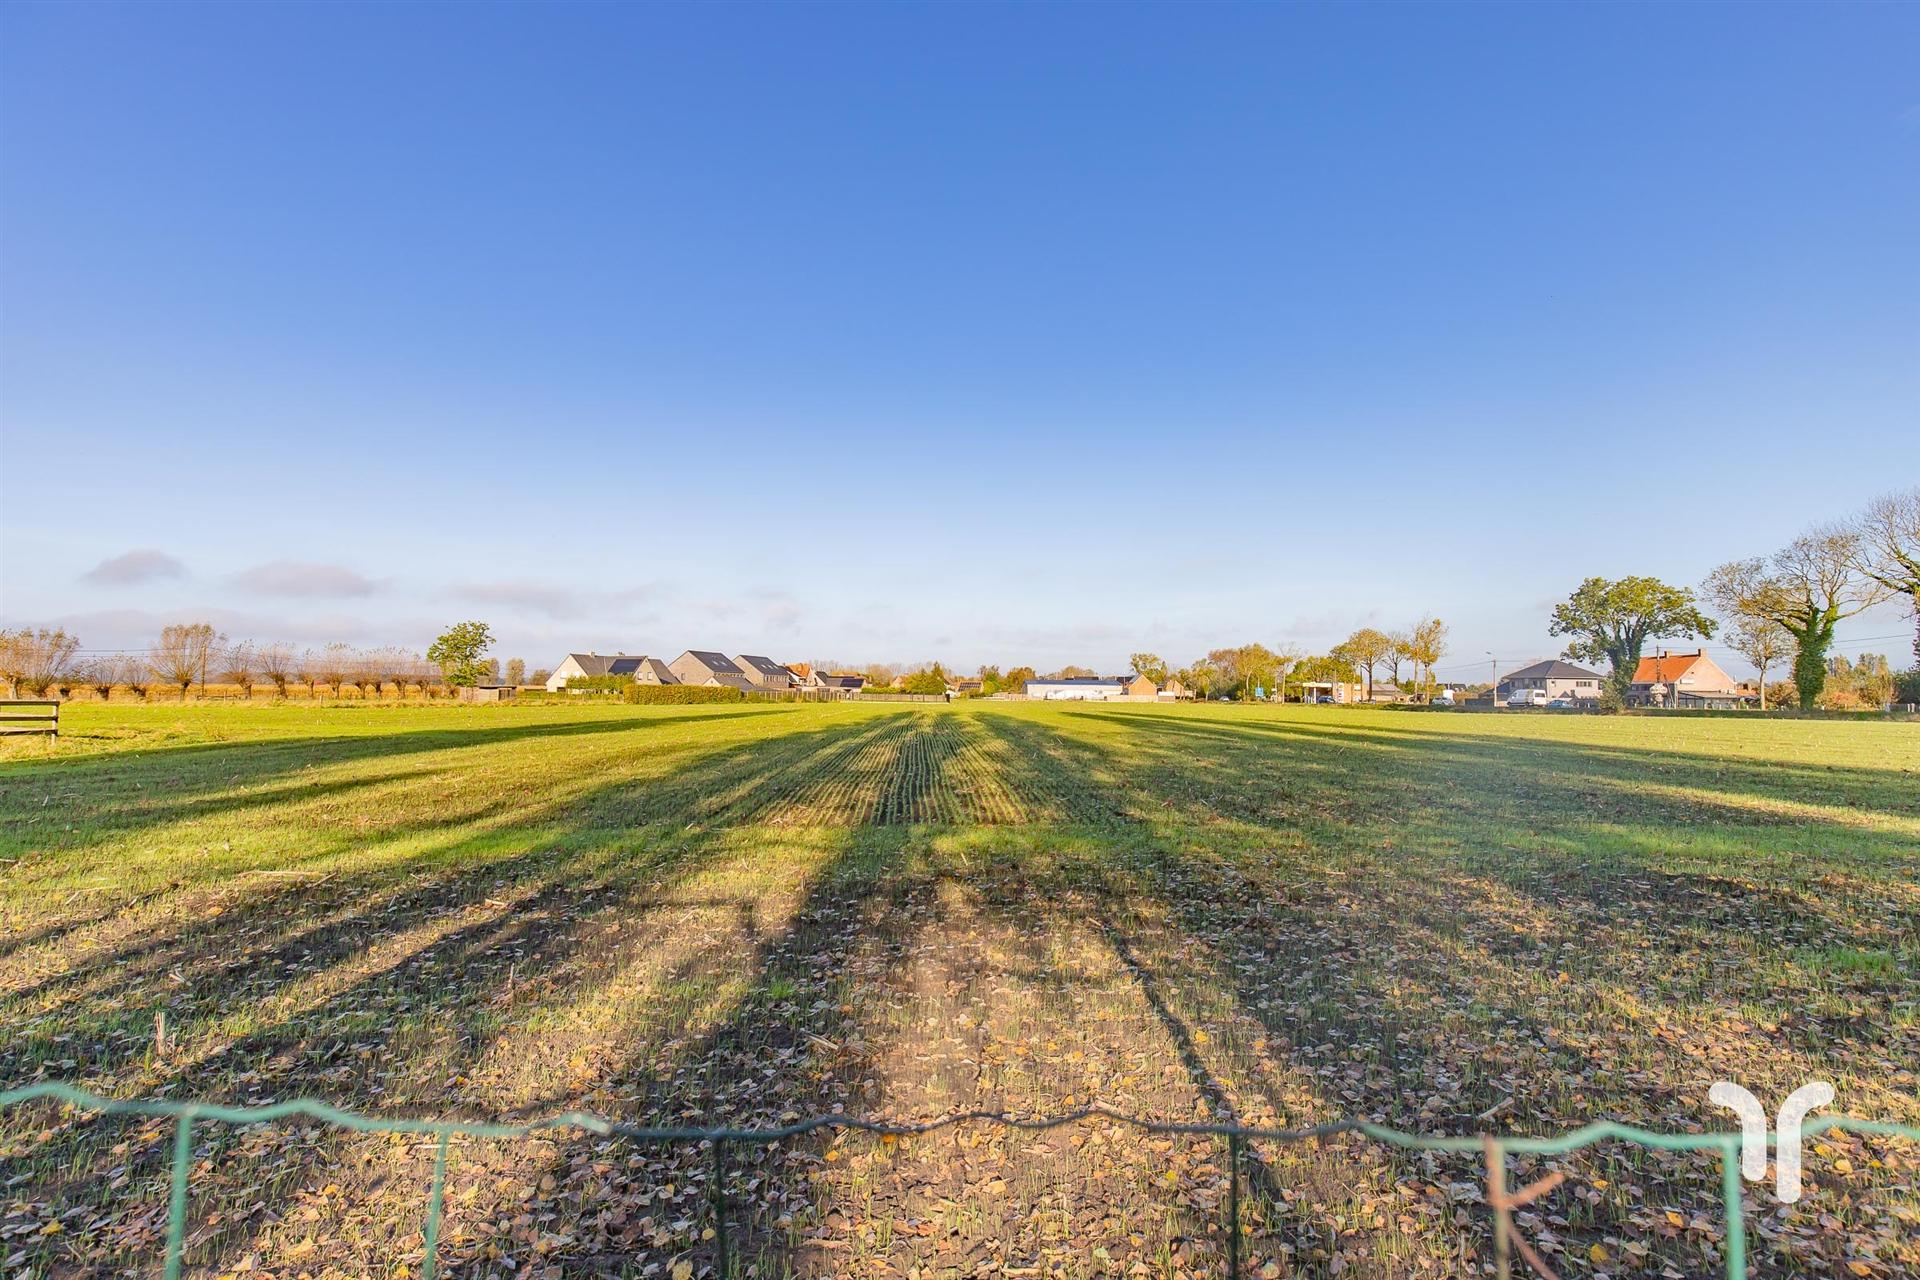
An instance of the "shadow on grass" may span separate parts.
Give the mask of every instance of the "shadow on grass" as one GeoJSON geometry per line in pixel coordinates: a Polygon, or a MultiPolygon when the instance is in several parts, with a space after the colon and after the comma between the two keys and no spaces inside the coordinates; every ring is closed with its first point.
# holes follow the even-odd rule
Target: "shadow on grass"
{"type": "Polygon", "coordinates": [[[280,778],[339,765],[550,740],[649,733],[699,722],[791,715],[788,708],[698,711],[656,718],[628,717],[247,742],[196,744],[123,754],[34,762],[0,772],[0,854],[67,852],[99,844],[115,837],[208,817],[276,807],[326,794],[329,789],[343,793],[457,766],[458,756],[423,770],[397,770],[370,778],[314,778],[263,787],[280,778]]]}

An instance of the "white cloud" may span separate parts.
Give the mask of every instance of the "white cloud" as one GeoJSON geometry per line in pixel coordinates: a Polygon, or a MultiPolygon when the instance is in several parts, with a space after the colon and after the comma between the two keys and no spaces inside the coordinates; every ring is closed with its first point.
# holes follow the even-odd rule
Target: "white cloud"
{"type": "Polygon", "coordinates": [[[186,567],[177,558],[156,549],[136,549],[105,560],[80,577],[82,581],[100,585],[127,586],[162,578],[180,578],[186,576],[186,567]]]}
{"type": "Polygon", "coordinates": [[[256,594],[289,597],[362,597],[374,594],[381,589],[381,584],[349,568],[335,565],[289,561],[273,561],[254,566],[233,575],[232,584],[242,590],[256,594]]]}
{"type": "Polygon", "coordinates": [[[561,619],[594,616],[633,622],[632,606],[650,597],[651,589],[643,587],[611,592],[582,592],[565,586],[537,580],[507,579],[456,584],[446,591],[447,598],[482,605],[488,605],[561,619]]]}

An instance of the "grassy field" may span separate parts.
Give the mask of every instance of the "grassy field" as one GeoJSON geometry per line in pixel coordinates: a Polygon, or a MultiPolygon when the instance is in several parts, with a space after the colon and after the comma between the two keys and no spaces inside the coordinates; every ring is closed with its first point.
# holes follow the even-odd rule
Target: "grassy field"
{"type": "MultiPolygon", "coordinates": [[[[0,745],[0,1085],[61,1078],[107,1093],[247,1102],[309,1095],[376,1113],[515,1119],[573,1108],[650,1122],[765,1124],[825,1111],[920,1119],[976,1105],[1044,1114],[1098,1101],[1153,1118],[1300,1125],[1351,1114],[1430,1133],[1541,1133],[1608,1116],[1670,1131],[1730,1127],[1704,1094],[1721,1077],[1745,1083],[1771,1105],[1811,1078],[1835,1083],[1838,1110],[1873,1119],[1920,1122],[1920,727],[1898,724],[1151,706],[339,707],[71,706],[59,745],[0,745]]],[[[1146,1137],[1101,1121],[1037,1136],[971,1126],[923,1140],[812,1137],[740,1162],[728,1185],[746,1229],[743,1275],[1220,1275],[1225,1149],[1214,1139],[1146,1137]]],[[[456,1146],[443,1254],[457,1276],[700,1276],[708,1271],[706,1152],[566,1139],[456,1146]]],[[[193,1168],[190,1268],[200,1275],[401,1276],[416,1270],[430,1147],[310,1128],[204,1129],[193,1168]]],[[[1489,1261],[1477,1163],[1340,1140],[1250,1150],[1248,1275],[1374,1277],[1477,1275],[1489,1261]]],[[[0,1275],[151,1273],[165,1211],[166,1125],[31,1108],[0,1115],[0,1275]]],[[[1568,1178],[1520,1219],[1563,1277],[1711,1275],[1724,1249],[1713,1160],[1613,1147],[1514,1170],[1568,1178]]],[[[1920,1155],[1911,1144],[1829,1137],[1808,1156],[1809,1196],[1790,1208],[1749,1187],[1755,1276],[1920,1275],[1920,1155]]]]}

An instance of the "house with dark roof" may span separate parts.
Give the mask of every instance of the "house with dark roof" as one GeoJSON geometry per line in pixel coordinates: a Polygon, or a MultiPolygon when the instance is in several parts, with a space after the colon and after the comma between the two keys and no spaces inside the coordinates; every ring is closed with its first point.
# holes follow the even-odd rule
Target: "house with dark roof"
{"type": "Polygon", "coordinates": [[[718,651],[700,651],[688,650],[668,664],[668,669],[681,683],[696,686],[754,687],[744,671],[731,659],[718,651]],[[743,684],[732,684],[736,679],[743,684]]]}
{"type": "Polygon", "coordinates": [[[1542,661],[1514,671],[1501,678],[1497,692],[1498,701],[1506,702],[1516,697],[1530,697],[1534,691],[1544,691],[1547,699],[1598,699],[1604,680],[1599,673],[1556,659],[1542,661]]]}
{"type": "Polygon", "coordinates": [[[557,692],[566,688],[570,681],[577,678],[605,676],[607,664],[613,659],[589,652],[585,653],[569,653],[553,670],[546,683],[546,689],[550,692],[557,692]]]}
{"type": "Polygon", "coordinates": [[[823,674],[815,672],[813,676],[819,689],[837,691],[849,695],[858,693],[864,689],[866,682],[865,676],[857,674],[823,674]]]}
{"type": "Polygon", "coordinates": [[[587,653],[570,653],[555,668],[545,684],[549,693],[566,689],[571,681],[584,677],[627,677],[640,684],[670,684],[679,683],[663,661],[642,655],[587,653]]]}
{"type": "Polygon", "coordinates": [[[626,676],[638,684],[653,685],[670,685],[681,683],[672,673],[665,661],[657,658],[643,656],[634,658],[618,657],[609,662],[607,674],[614,676],[626,676]]]}
{"type": "Polygon", "coordinates": [[[786,667],[760,655],[738,655],[733,662],[752,684],[762,689],[787,690],[794,686],[793,674],[786,667]]]}

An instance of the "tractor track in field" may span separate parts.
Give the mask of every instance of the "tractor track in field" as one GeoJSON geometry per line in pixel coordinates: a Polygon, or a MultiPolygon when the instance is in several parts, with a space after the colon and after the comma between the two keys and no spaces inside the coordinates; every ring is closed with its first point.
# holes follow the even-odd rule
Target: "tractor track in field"
{"type": "Polygon", "coordinates": [[[887,718],[851,736],[785,760],[710,795],[691,815],[702,824],[798,827],[842,827],[929,824],[1014,825],[1067,822],[1112,822],[1121,811],[1097,784],[1066,774],[1055,761],[1035,760],[1019,740],[992,731],[977,720],[933,713],[915,713],[887,718]]]}

